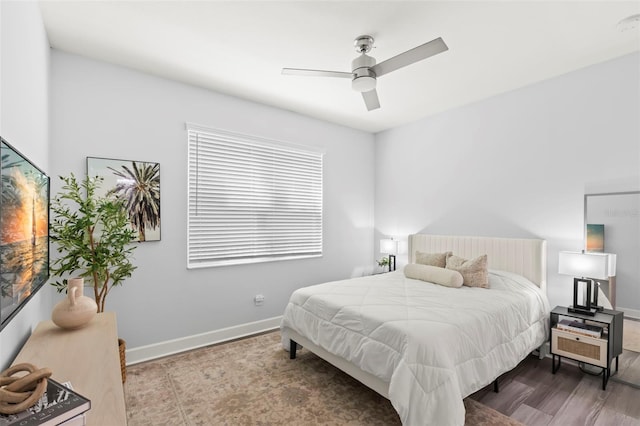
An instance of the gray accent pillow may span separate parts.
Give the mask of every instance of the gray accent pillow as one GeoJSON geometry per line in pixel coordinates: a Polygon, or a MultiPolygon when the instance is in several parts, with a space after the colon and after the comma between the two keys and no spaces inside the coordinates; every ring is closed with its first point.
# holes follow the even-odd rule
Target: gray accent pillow
{"type": "Polygon", "coordinates": [[[463,277],[459,272],[452,270],[428,265],[416,264],[407,264],[404,269],[404,273],[407,278],[416,279],[449,287],[458,288],[463,285],[463,277]]]}
{"type": "Polygon", "coordinates": [[[487,261],[487,255],[485,254],[470,260],[454,255],[447,258],[446,263],[446,268],[458,271],[463,277],[463,285],[471,287],[476,287],[489,288],[487,261]]]}
{"type": "Polygon", "coordinates": [[[418,251],[416,251],[416,256],[415,263],[424,265],[428,265],[443,268],[445,268],[447,259],[453,253],[450,251],[442,253],[429,253],[418,251]]]}

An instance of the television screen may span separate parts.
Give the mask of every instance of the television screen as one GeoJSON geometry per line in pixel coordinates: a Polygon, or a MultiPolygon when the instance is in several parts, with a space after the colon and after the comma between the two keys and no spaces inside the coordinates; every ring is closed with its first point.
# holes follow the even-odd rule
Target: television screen
{"type": "Polygon", "coordinates": [[[1,158],[0,171],[1,182],[0,215],[0,330],[5,327],[24,305],[43,285],[49,279],[49,197],[50,185],[48,176],[2,138],[0,138],[0,154],[1,158]]]}

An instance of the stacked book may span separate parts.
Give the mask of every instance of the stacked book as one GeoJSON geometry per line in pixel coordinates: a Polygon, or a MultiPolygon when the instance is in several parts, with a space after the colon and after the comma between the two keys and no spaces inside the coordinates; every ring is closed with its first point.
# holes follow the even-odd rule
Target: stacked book
{"type": "Polygon", "coordinates": [[[90,400],[72,390],[70,383],[66,382],[62,384],[50,378],[47,381],[47,388],[45,392],[35,405],[22,412],[10,415],[0,414],[0,426],[51,426],[55,425],[74,426],[84,426],[86,422],[85,412],[89,410],[91,405],[90,400]]]}
{"type": "Polygon", "coordinates": [[[590,337],[601,338],[603,330],[603,327],[592,324],[587,324],[583,322],[574,320],[562,319],[557,324],[558,329],[590,337]]]}

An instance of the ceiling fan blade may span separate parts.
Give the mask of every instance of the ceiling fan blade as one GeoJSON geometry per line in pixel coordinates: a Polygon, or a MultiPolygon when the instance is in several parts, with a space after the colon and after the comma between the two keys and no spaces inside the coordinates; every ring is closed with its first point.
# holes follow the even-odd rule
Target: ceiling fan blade
{"type": "Polygon", "coordinates": [[[282,74],[285,75],[313,76],[328,77],[353,78],[353,73],[347,72],[330,71],[322,70],[301,69],[291,68],[282,68],[282,74]]]}
{"type": "Polygon", "coordinates": [[[400,54],[379,63],[370,69],[379,77],[390,72],[448,50],[448,48],[444,41],[440,37],[438,38],[400,54]]]}
{"type": "Polygon", "coordinates": [[[380,105],[379,100],[377,94],[377,92],[374,88],[373,90],[366,92],[362,92],[362,95],[366,106],[368,111],[369,111],[380,108],[380,105]]]}

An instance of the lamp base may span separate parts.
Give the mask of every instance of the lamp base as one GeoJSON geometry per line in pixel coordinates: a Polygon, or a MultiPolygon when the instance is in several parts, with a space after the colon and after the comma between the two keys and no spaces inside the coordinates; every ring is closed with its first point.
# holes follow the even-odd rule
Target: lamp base
{"type": "Polygon", "coordinates": [[[389,272],[397,270],[396,269],[396,256],[392,254],[389,254],[389,272]]]}
{"type": "Polygon", "coordinates": [[[570,306],[569,308],[568,306],[568,312],[572,313],[576,313],[588,316],[595,316],[597,310],[593,309],[587,309],[579,307],[574,307],[570,306]]]}
{"type": "MultiPolygon", "coordinates": [[[[573,305],[568,308],[568,312],[581,314],[587,316],[594,316],[597,311],[594,307],[597,303],[597,296],[596,297],[595,303],[592,304],[592,294],[593,280],[586,278],[574,278],[573,305]],[[579,290],[582,283],[585,287],[586,295],[586,299],[585,297],[586,304],[582,305],[578,303],[579,297],[579,290]]],[[[594,293],[597,295],[597,291],[594,293]]]]}

